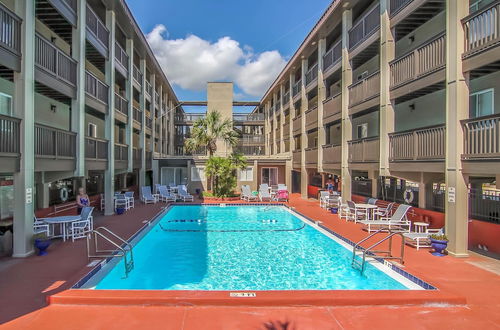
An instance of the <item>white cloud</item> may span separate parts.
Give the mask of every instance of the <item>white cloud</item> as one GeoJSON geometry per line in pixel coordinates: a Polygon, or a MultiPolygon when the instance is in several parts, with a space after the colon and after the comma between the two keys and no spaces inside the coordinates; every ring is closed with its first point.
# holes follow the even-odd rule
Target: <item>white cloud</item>
{"type": "Polygon", "coordinates": [[[261,97],[285,65],[286,61],[278,51],[269,51],[258,54],[254,53],[252,48],[248,46],[241,47],[239,43],[229,37],[224,37],[214,42],[202,39],[195,35],[189,35],[182,39],[170,39],[163,37],[166,30],[165,26],[158,24],[146,37],[161,66],[165,70],[170,81],[184,89],[199,91],[204,90],[208,81],[234,81],[243,92],[250,96],[261,97]]]}

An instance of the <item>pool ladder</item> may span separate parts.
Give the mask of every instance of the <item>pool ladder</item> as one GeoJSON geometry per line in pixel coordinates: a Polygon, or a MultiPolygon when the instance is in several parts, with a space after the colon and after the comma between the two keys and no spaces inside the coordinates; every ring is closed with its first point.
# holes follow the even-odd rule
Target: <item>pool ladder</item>
{"type": "Polygon", "coordinates": [[[99,227],[87,233],[87,251],[88,259],[97,258],[104,258],[123,257],[125,269],[125,279],[128,275],[134,268],[134,261],[132,248],[133,248],[131,244],[105,227],[99,227]],[[117,249],[114,250],[104,249],[100,249],[98,245],[98,238],[100,238],[117,249]],[[93,252],[91,246],[94,246],[93,252]]]}
{"type": "Polygon", "coordinates": [[[367,259],[367,255],[373,258],[386,260],[391,259],[399,260],[400,264],[404,264],[404,253],[405,243],[403,235],[404,229],[402,228],[393,228],[389,229],[385,228],[381,228],[363,239],[355,244],[353,248],[352,261],[352,267],[359,269],[362,274],[364,272],[367,259]],[[367,241],[379,233],[388,231],[388,235],[384,237],[378,241],[367,248],[363,248],[361,245],[362,243],[367,241]],[[400,256],[394,256],[392,252],[392,240],[394,236],[401,236],[401,245],[400,256]],[[372,250],[376,247],[389,239],[388,245],[389,244],[388,250],[372,250]],[[384,255],[376,255],[376,253],[382,254],[384,255]],[[361,258],[356,258],[359,256],[361,258]]]}

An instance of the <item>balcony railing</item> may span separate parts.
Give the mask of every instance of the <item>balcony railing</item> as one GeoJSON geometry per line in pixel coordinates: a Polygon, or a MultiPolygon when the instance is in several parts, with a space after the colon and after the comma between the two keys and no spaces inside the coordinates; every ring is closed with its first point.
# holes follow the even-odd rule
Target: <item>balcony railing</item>
{"type": "Polygon", "coordinates": [[[464,152],[461,158],[465,160],[476,159],[487,159],[500,158],[500,117],[499,113],[494,115],[473,119],[469,119],[462,121],[462,125],[464,134],[464,152]]]}
{"type": "Polygon", "coordinates": [[[300,133],[302,129],[302,123],[301,116],[297,116],[292,120],[293,124],[293,128],[292,129],[294,134],[300,133]]]}
{"type": "Polygon", "coordinates": [[[465,47],[463,55],[465,58],[471,56],[480,51],[487,49],[496,44],[500,41],[500,1],[497,0],[486,7],[473,13],[462,20],[465,36],[465,47]]]}
{"type": "Polygon", "coordinates": [[[389,134],[390,148],[390,152],[389,161],[414,161],[437,160],[444,160],[445,156],[445,125],[440,125],[394,133],[389,134]]]}
{"type": "Polygon", "coordinates": [[[152,119],[150,117],[146,117],[146,127],[150,129],[152,129],[152,119]]]}
{"type": "Polygon", "coordinates": [[[115,109],[124,114],[124,115],[128,115],[128,102],[125,98],[120,95],[116,93],[115,94],[115,109]]]}
{"type": "Polygon", "coordinates": [[[289,103],[290,99],[290,91],[288,91],[284,93],[282,98],[282,102],[283,106],[285,106],[289,103]]]}
{"type": "Polygon", "coordinates": [[[307,131],[313,128],[317,127],[318,119],[318,110],[317,106],[315,106],[307,111],[305,114],[306,118],[306,123],[305,123],[307,131]]]}
{"type": "Polygon", "coordinates": [[[263,121],[264,119],[264,114],[262,113],[253,113],[251,114],[233,114],[233,121],[244,122],[259,121],[263,121]]]}
{"type": "Polygon", "coordinates": [[[133,68],[133,78],[139,86],[142,86],[143,75],[138,67],[134,65],[133,68]]]}
{"type": "Polygon", "coordinates": [[[265,149],[264,145],[260,146],[246,146],[238,145],[233,148],[235,152],[240,153],[244,155],[252,155],[254,156],[265,155],[265,149]]]}
{"type": "Polygon", "coordinates": [[[323,57],[323,71],[325,71],[340,61],[342,57],[342,43],[340,39],[339,41],[332,46],[325,54],[323,57]]]}
{"type": "Polygon", "coordinates": [[[301,80],[298,80],[293,86],[292,91],[292,93],[293,97],[294,97],[300,93],[301,91],[301,80]]]}
{"type": "Polygon", "coordinates": [[[374,32],[379,29],[380,25],[380,5],[378,4],[358,20],[349,31],[349,50],[351,50],[360,44],[370,36],[374,32]]]}
{"type": "Polygon", "coordinates": [[[115,143],[114,147],[114,151],[115,161],[128,161],[128,145],[117,143],[115,143]]]}
{"type": "Polygon", "coordinates": [[[108,160],[108,141],[106,140],[90,137],[85,137],[85,155],[86,159],[99,160],[108,160]]]}
{"type": "Polygon", "coordinates": [[[294,165],[301,165],[301,161],[302,153],[300,149],[298,150],[294,150],[292,154],[292,160],[294,165]]]}
{"type": "Polygon", "coordinates": [[[178,123],[185,122],[192,122],[205,117],[207,115],[204,113],[186,113],[184,114],[179,114],[175,116],[175,122],[180,122],[178,123]]]}
{"type": "Polygon", "coordinates": [[[152,151],[146,151],[146,167],[147,169],[151,169],[152,167],[153,154],[152,151]]]}
{"type": "Polygon", "coordinates": [[[318,148],[316,147],[313,147],[305,149],[305,163],[311,165],[316,165],[318,162],[318,148]]]}
{"type": "Polygon", "coordinates": [[[115,58],[118,64],[122,66],[126,73],[127,71],[128,73],[129,58],[128,54],[126,52],[118,42],[115,42],[115,58]]]}
{"type": "Polygon", "coordinates": [[[76,133],[46,126],[38,124],[35,124],[35,155],[39,157],[61,158],[74,158],[76,154],[76,133]]]}
{"type": "Polygon", "coordinates": [[[290,135],[290,124],[288,123],[283,125],[283,136],[285,139],[289,137],[290,135]]]}
{"type": "Polygon", "coordinates": [[[159,107],[160,99],[160,97],[159,92],[158,94],[155,90],[154,94],[155,106],[158,107],[159,107]]]}
{"type": "Polygon", "coordinates": [[[63,52],[39,34],[36,34],[35,39],[35,65],[40,68],[57,79],[73,86],[76,86],[76,74],[77,62],[68,55],[63,52]]]}
{"type": "Polygon", "coordinates": [[[132,152],[133,156],[133,167],[135,168],[139,168],[141,167],[142,159],[142,149],[140,148],[133,148],[132,152]]]}
{"type": "Polygon", "coordinates": [[[390,0],[390,16],[391,18],[394,16],[410,3],[414,0],[390,0]]]}
{"type": "Polygon", "coordinates": [[[342,149],[341,145],[323,145],[323,163],[328,164],[340,164],[341,162],[342,153],[342,149]]]}
{"type": "Polygon", "coordinates": [[[312,83],[317,80],[318,72],[318,65],[317,63],[307,71],[306,76],[306,86],[310,85],[312,83]]]}
{"type": "Polygon", "coordinates": [[[417,79],[423,76],[441,69],[445,67],[446,61],[446,38],[444,33],[442,33],[437,36],[432,38],[416,49],[405,55],[395,60],[390,63],[391,79],[390,87],[393,88],[417,79]]]}
{"type": "Polygon", "coordinates": [[[0,153],[13,154],[19,155],[20,151],[20,119],[14,118],[9,116],[1,115],[0,113],[0,153]]]}
{"type": "Polygon", "coordinates": [[[150,82],[146,80],[146,85],[145,90],[147,95],[151,96],[152,94],[152,86],[150,82]]]}
{"type": "Polygon", "coordinates": [[[243,134],[240,139],[241,143],[263,143],[265,142],[264,135],[254,134],[243,134]]]}
{"type": "Polygon", "coordinates": [[[379,95],[380,91],[380,75],[379,70],[369,76],[355,83],[349,87],[349,106],[351,107],[361,103],[379,95]]]}
{"type": "Polygon", "coordinates": [[[108,86],[99,79],[94,75],[88,71],[86,71],[85,90],[87,94],[104,103],[108,105],[108,86]]]}
{"type": "Polygon", "coordinates": [[[87,5],[86,20],[86,29],[88,33],[90,33],[99,44],[107,50],[109,46],[109,31],[101,20],[97,15],[91,8],[91,7],[87,5]]]}
{"type": "Polygon", "coordinates": [[[141,124],[142,124],[142,119],[143,115],[142,111],[141,111],[135,107],[133,109],[133,120],[141,124]]]}
{"type": "Polygon", "coordinates": [[[77,10],[77,5],[78,1],[76,0],[63,0],[63,1],[67,6],[70,10],[76,14],[77,10]]]}
{"type": "Polygon", "coordinates": [[[11,11],[6,7],[0,3],[0,46],[6,49],[17,56],[21,56],[21,28],[22,20],[16,14],[11,11]]]}
{"type": "Polygon", "coordinates": [[[349,162],[378,162],[380,157],[379,144],[379,137],[370,137],[356,140],[348,141],[348,150],[349,156],[348,158],[349,162]]]}
{"type": "Polygon", "coordinates": [[[323,119],[328,118],[337,114],[340,114],[342,110],[342,94],[340,93],[324,101],[323,102],[323,119]]]}

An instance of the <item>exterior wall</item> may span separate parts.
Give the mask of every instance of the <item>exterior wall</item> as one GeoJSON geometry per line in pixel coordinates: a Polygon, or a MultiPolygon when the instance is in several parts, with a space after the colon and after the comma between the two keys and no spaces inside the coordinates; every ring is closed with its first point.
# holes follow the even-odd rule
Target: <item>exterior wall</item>
{"type": "Polygon", "coordinates": [[[259,164],[257,168],[258,169],[257,178],[257,185],[260,185],[262,182],[262,168],[269,168],[274,167],[278,169],[278,183],[281,184],[286,184],[286,166],[284,165],[277,165],[259,164]]]}
{"type": "Polygon", "coordinates": [[[360,116],[352,118],[352,135],[353,139],[358,139],[357,132],[357,126],[367,122],[368,126],[368,133],[367,137],[379,136],[379,112],[378,110],[360,116]]]}
{"type": "Polygon", "coordinates": [[[366,71],[367,71],[367,75],[369,75],[379,70],[380,66],[380,59],[379,55],[377,55],[372,58],[361,65],[354,70],[352,72],[352,79],[353,83],[355,83],[359,80],[357,79],[360,74],[366,71]]]}
{"type": "Polygon", "coordinates": [[[398,104],[395,107],[395,131],[397,132],[445,123],[445,90],[439,90],[439,91],[416,98],[409,101],[398,104]],[[409,106],[414,105],[414,110],[409,106]]]}
{"type": "MultiPolygon", "coordinates": [[[[482,90],[494,88],[494,113],[500,113],[500,71],[498,71],[493,73],[474,79],[470,81],[470,90],[469,88],[471,94],[482,90]]],[[[470,113],[471,117],[474,115],[470,113]]]]}

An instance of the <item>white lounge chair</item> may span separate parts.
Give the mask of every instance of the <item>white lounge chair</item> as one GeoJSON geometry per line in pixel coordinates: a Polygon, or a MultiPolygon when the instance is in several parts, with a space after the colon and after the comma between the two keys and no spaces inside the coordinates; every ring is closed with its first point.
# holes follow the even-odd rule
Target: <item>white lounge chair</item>
{"type": "Polygon", "coordinates": [[[435,234],[440,234],[444,233],[442,228],[440,229],[427,229],[425,233],[417,233],[415,232],[403,233],[403,236],[406,244],[416,247],[417,251],[420,248],[431,247],[430,242],[430,235],[435,234]]]}
{"type": "Polygon", "coordinates": [[[151,187],[149,186],[144,186],[142,187],[141,188],[141,198],[142,202],[146,204],[149,203],[156,203],[158,200],[158,195],[153,195],[151,192],[151,187]]]}
{"type": "Polygon", "coordinates": [[[277,190],[280,191],[281,189],[281,191],[285,190],[288,191],[287,186],[284,184],[278,184],[277,190]]]}
{"type": "Polygon", "coordinates": [[[251,187],[247,185],[243,185],[242,188],[242,199],[248,201],[258,201],[259,199],[259,197],[253,194],[250,188],[251,187]]]}
{"type": "Polygon", "coordinates": [[[410,231],[411,223],[406,217],[407,213],[412,206],[403,204],[401,204],[390,218],[385,218],[378,220],[369,220],[359,221],[367,228],[368,232],[376,231],[378,229],[374,229],[371,227],[382,229],[386,229],[399,228],[403,230],[408,232],[410,231]]]}
{"type": "Polygon", "coordinates": [[[160,201],[169,202],[175,202],[177,198],[176,197],[176,196],[168,192],[168,190],[166,186],[161,186],[158,188],[159,192],[159,199],[160,201]]]}
{"type": "Polygon", "coordinates": [[[93,229],[93,219],[92,214],[94,207],[83,207],[81,214],[81,220],[71,222],[71,224],[67,231],[67,236],[71,236],[73,243],[75,239],[81,238],[85,238],[87,233],[93,229]]]}
{"type": "Polygon", "coordinates": [[[260,184],[259,189],[259,191],[264,190],[268,191],[269,193],[269,185],[264,183],[265,184],[260,184]]]}
{"type": "Polygon", "coordinates": [[[188,193],[185,189],[185,186],[181,185],[180,184],[178,191],[178,197],[184,201],[184,202],[189,201],[194,201],[194,197],[188,193]]]}
{"type": "Polygon", "coordinates": [[[269,191],[270,190],[264,189],[265,190],[260,189],[259,192],[258,197],[259,195],[259,199],[261,202],[265,200],[270,201],[272,200],[272,197],[269,191]]]}

